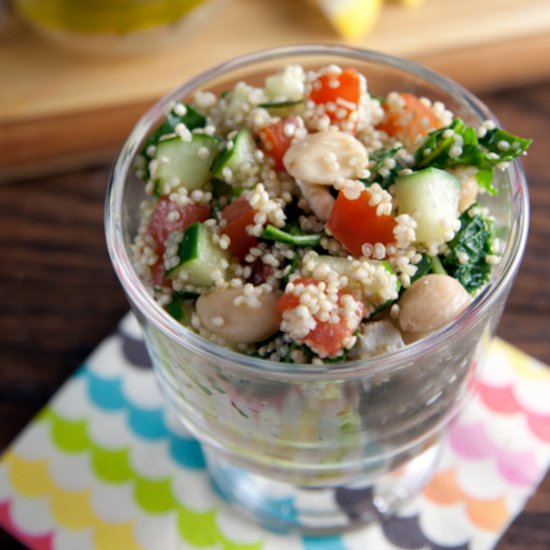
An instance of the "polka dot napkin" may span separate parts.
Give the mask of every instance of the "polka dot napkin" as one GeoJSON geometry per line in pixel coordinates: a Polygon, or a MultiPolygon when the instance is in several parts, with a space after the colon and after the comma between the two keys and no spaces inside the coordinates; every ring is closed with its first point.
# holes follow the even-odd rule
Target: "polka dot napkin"
{"type": "Polygon", "coordinates": [[[495,340],[478,383],[479,391],[451,427],[437,472],[413,505],[382,525],[371,525],[342,535],[319,538],[271,533],[244,519],[217,495],[209,484],[200,445],[172,418],[163,405],[138,328],[132,316],[125,317],[116,333],[103,342],[3,455],[0,461],[0,525],[33,550],[294,550],[394,550],[403,548],[417,550],[490,550],[544,476],[550,460],[550,370],[500,340],[495,340]]]}

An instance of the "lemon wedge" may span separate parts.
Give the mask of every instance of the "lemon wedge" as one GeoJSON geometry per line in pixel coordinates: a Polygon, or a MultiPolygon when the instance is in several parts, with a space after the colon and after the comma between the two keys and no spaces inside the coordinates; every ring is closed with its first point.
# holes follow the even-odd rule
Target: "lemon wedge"
{"type": "Polygon", "coordinates": [[[424,0],[391,0],[393,1],[393,3],[407,7],[413,7],[418,5],[424,2],[424,0]]]}
{"type": "Polygon", "coordinates": [[[309,0],[311,3],[316,5],[330,22],[338,33],[345,39],[353,41],[365,36],[372,29],[378,18],[382,5],[383,0],[309,0]]]}

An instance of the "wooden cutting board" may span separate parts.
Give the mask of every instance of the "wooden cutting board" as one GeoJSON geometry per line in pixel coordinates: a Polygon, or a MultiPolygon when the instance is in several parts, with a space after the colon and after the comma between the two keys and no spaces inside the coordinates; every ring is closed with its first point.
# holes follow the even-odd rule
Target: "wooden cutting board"
{"type": "MultiPolygon", "coordinates": [[[[228,0],[197,30],[181,40],[177,47],[153,55],[128,58],[101,58],[81,57],[50,45],[15,19],[9,21],[0,37],[0,182],[111,160],[140,114],[154,101],[193,74],[236,55],[272,46],[312,42],[337,43],[339,39],[321,15],[299,0],[228,0]]],[[[390,53],[421,62],[453,78],[474,91],[479,92],[550,76],[550,0],[428,0],[413,10],[386,3],[374,31],[357,45],[390,53]]]]}

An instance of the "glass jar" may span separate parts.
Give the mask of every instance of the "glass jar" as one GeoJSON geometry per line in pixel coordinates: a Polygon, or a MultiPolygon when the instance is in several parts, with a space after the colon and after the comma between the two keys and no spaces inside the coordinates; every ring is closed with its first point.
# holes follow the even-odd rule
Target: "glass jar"
{"type": "Polygon", "coordinates": [[[106,205],[106,235],[112,262],[141,325],[158,379],[169,404],[202,443],[212,479],[225,497],[261,523],[275,528],[294,528],[315,533],[345,529],[352,525],[385,517],[414,497],[428,480],[436,464],[441,438],[449,423],[474,389],[476,372],[502,311],[525,246],[528,220],[528,201],[525,181],[518,161],[497,174],[495,184],[499,190],[497,197],[480,196],[489,201],[506,248],[491,281],[456,320],[422,340],[380,357],[332,365],[283,364],[249,357],[208,342],[174,320],[153,300],[133,269],[129,251],[139,223],[139,204],[145,197],[142,183],[132,172],[132,161],[149,133],[157,126],[168,106],[175,100],[185,100],[198,90],[224,91],[241,79],[259,84],[266,75],[292,62],[314,69],[331,63],[355,67],[366,76],[370,93],[382,96],[392,90],[407,91],[441,101],[470,126],[494,117],[478,99],[452,82],[414,63],[366,50],[335,46],[310,45],[274,49],[239,57],[200,74],[166,96],[141,118],[126,142],[113,170],[106,205]]]}

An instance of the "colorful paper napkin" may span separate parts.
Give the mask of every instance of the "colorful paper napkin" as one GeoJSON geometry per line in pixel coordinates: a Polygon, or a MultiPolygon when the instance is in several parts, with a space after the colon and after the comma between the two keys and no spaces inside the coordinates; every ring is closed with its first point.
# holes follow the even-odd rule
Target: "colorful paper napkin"
{"type": "Polygon", "coordinates": [[[445,443],[442,460],[431,482],[410,507],[382,525],[371,525],[342,535],[319,538],[271,533],[244,519],[217,495],[209,483],[200,446],[165,410],[136,321],[129,315],[121,323],[117,333],[105,340],[4,454],[0,461],[0,524],[33,550],[349,550],[377,549],[484,550],[492,547],[542,479],[550,461],[550,370],[500,340],[494,340],[485,368],[481,370],[478,393],[454,422],[445,443]]]}

